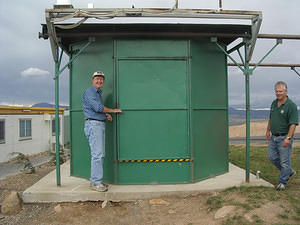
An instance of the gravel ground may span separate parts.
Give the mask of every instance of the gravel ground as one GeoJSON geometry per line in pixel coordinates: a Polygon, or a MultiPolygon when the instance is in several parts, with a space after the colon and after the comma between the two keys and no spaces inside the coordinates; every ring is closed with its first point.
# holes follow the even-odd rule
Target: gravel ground
{"type": "MultiPolygon", "coordinates": [[[[197,225],[208,224],[212,225],[235,224],[297,224],[294,220],[281,218],[278,216],[284,208],[290,210],[285,200],[275,201],[263,200],[263,210],[257,209],[250,210],[245,210],[243,206],[248,201],[244,195],[238,189],[225,192],[204,193],[183,198],[184,197],[173,196],[160,199],[163,203],[153,204],[149,199],[126,202],[108,202],[106,207],[102,208],[103,202],[54,203],[40,204],[23,204],[22,209],[17,215],[4,215],[0,214],[0,224],[3,225],[72,225],[135,225],[153,224],[158,225],[197,225]],[[219,204],[225,205],[232,204],[232,200],[235,202],[232,207],[235,207],[235,211],[223,218],[215,218],[219,204]],[[245,214],[256,219],[260,223],[250,222],[245,219],[245,214]],[[213,208],[212,203],[216,205],[213,208]]],[[[0,204],[11,191],[16,191],[21,195],[23,191],[35,183],[55,168],[54,164],[46,163],[35,168],[35,173],[31,174],[21,173],[9,176],[0,180],[0,204]]],[[[257,191],[253,190],[254,195],[257,191]]]]}
{"type": "MultiPolygon", "coordinates": [[[[51,171],[55,169],[55,165],[52,163],[45,163],[45,164],[35,167],[35,173],[29,174],[24,173],[26,172],[20,172],[17,174],[8,176],[5,178],[0,180],[0,205],[6,197],[13,191],[17,191],[21,197],[22,192],[34,184],[43,177],[51,171]]],[[[9,216],[0,214],[0,224],[3,225],[32,224],[32,219],[37,217],[43,212],[50,208],[52,204],[23,204],[22,209],[17,215],[13,215],[9,216]]]]}

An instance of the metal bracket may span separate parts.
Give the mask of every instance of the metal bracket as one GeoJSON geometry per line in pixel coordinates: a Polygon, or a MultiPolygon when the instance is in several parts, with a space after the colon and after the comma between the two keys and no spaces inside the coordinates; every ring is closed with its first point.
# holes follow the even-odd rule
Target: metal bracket
{"type": "MultiPolygon", "coordinates": [[[[83,51],[93,42],[95,42],[95,38],[94,37],[90,37],[88,42],[78,51],[66,65],[61,69],[56,72],[54,79],[58,79],[59,76],[66,68],[67,67],[80,55],[82,51],[83,51]]],[[[63,50],[61,50],[61,53],[59,62],[59,66],[60,66],[63,50]]],[[[58,68],[59,70],[59,67],[58,68]]]]}
{"type": "Polygon", "coordinates": [[[243,73],[244,73],[245,69],[240,66],[239,63],[237,63],[235,59],[231,56],[230,57],[230,53],[229,55],[228,52],[217,42],[217,38],[216,37],[212,37],[211,40],[211,42],[215,43],[224,54],[232,60],[235,64],[236,65],[240,68],[243,73]]]}
{"type": "Polygon", "coordinates": [[[229,54],[235,51],[236,50],[240,50],[238,49],[246,44],[243,42],[240,43],[226,52],[229,54]]]}
{"type": "Polygon", "coordinates": [[[300,76],[300,73],[296,70],[294,66],[292,66],[291,69],[292,70],[299,76],[300,76]]]}
{"type": "Polygon", "coordinates": [[[278,39],[277,38],[276,43],[267,53],[252,69],[253,70],[255,70],[257,66],[259,66],[266,57],[280,44],[282,44],[282,39],[278,39]]]}

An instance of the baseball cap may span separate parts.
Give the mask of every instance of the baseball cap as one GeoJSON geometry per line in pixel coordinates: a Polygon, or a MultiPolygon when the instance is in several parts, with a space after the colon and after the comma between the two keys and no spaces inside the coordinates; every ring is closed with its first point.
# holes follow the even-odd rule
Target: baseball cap
{"type": "Polygon", "coordinates": [[[93,73],[92,78],[94,78],[96,76],[101,76],[105,77],[104,73],[101,71],[97,71],[93,73]]]}

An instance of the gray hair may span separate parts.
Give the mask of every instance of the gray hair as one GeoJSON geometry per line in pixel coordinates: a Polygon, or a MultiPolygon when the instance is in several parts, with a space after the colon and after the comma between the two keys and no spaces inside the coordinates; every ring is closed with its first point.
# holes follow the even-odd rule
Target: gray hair
{"type": "Polygon", "coordinates": [[[287,84],[286,83],[282,81],[280,81],[276,82],[276,84],[274,85],[274,89],[276,89],[276,87],[280,86],[284,86],[286,91],[287,89],[287,84]]]}

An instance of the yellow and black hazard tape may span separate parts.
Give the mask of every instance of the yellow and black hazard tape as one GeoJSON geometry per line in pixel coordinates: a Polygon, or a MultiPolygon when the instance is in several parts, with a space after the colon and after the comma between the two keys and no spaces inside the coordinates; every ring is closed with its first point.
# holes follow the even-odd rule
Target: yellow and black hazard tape
{"type": "Polygon", "coordinates": [[[158,159],[142,160],[118,160],[119,163],[137,163],[135,162],[140,163],[150,163],[148,162],[152,163],[165,162],[189,162],[190,160],[190,158],[181,158],[179,159],[158,159]]]}

